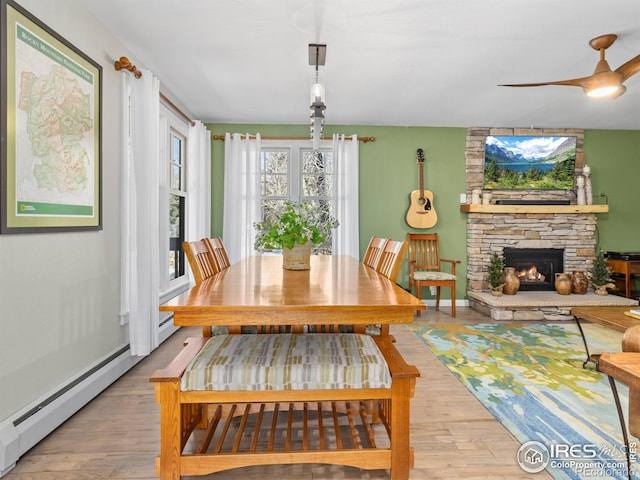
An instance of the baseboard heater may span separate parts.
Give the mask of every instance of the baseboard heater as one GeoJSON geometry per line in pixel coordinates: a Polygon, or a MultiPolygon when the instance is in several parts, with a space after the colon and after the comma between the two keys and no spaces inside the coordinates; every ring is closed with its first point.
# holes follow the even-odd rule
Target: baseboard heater
{"type": "MultiPolygon", "coordinates": [[[[131,355],[129,345],[116,349],[104,359],[74,379],[30,405],[13,418],[0,423],[0,478],[12,470],[21,456],[33,447],[128,371],[145,357],[131,355]]],[[[160,328],[160,344],[179,329],[169,322],[160,328]]]]}
{"type": "Polygon", "coordinates": [[[526,200],[504,199],[498,199],[494,202],[498,205],[570,205],[570,200],[526,200]]]}
{"type": "Polygon", "coordinates": [[[104,360],[90,370],[86,372],[79,377],[44,400],[13,421],[13,425],[16,427],[33,415],[55,401],[57,399],[93,375],[105,366],[117,358],[117,357],[130,350],[129,346],[125,346],[119,351],[113,354],[108,358],[104,360]]]}
{"type": "Polygon", "coordinates": [[[15,465],[19,458],[116,380],[144,357],[131,357],[129,346],[110,355],[108,361],[100,363],[77,379],[47,397],[41,400],[14,419],[0,424],[0,478],[9,472],[15,465]]]}

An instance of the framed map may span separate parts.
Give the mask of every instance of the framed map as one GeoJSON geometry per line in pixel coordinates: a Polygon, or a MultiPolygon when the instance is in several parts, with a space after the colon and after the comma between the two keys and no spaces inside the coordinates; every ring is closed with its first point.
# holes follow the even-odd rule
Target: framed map
{"type": "Polygon", "coordinates": [[[1,4],[1,120],[2,148],[0,155],[0,233],[23,233],[83,230],[98,230],[102,228],[101,200],[101,108],[102,68],[82,52],[11,0],[0,0],[1,4]]]}

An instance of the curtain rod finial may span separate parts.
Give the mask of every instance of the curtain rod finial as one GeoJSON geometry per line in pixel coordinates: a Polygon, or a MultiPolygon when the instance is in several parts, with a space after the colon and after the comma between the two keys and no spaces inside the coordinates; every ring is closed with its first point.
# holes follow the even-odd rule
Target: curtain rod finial
{"type": "Polygon", "coordinates": [[[131,63],[128,58],[124,56],[114,62],[114,67],[116,71],[124,69],[128,70],[134,74],[135,78],[139,78],[142,76],[142,72],[138,70],[136,66],[131,63]]]}

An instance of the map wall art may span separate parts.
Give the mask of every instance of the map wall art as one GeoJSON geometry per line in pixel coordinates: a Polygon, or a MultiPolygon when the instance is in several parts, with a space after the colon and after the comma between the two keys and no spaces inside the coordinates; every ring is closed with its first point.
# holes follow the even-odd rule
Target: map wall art
{"type": "Polygon", "coordinates": [[[78,49],[11,0],[2,0],[2,129],[0,219],[0,233],[18,233],[101,229],[101,96],[102,68],[78,49]]]}

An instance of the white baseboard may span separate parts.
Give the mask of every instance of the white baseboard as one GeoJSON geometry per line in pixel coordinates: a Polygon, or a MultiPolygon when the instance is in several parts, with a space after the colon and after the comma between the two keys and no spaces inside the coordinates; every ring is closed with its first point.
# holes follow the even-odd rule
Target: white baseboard
{"type": "MultiPolygon", "coordinates": [[[[456,307],[468,307],[469,303],[467,299],[461,300],[456,298],[456,307]]],[[[422,299],[422,302],[426,304],[429,307],[435,307],[436,299],[427,299],[429,300],[422,299]]],[[[451,307],[451,299],[441,299],[440,304],[441,307],[451,307]]]]}
{"type": "MultiPolygon", "coordinates": [[[[58,396],[59,392],[65,389],[66,385],[60,386],[16,414],[14,418],[6,420],[0,424],[0,478],[14,468],[19,458],[64,422],[145,357],[135,357],[130,354],[131,350],[127,349],[120,354],[116,351],[106,357],[117,356],[77,384],[58,396]],[[35,409],[40,405],[45,405],[20,422],[16,421],[35,409]],[[53,401],[47,400],[57,396],[53,401]]],[[[178,329],[169,322],[160,328],[160,344],[178,329]]]]}

